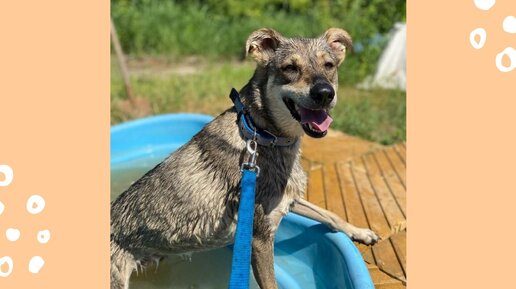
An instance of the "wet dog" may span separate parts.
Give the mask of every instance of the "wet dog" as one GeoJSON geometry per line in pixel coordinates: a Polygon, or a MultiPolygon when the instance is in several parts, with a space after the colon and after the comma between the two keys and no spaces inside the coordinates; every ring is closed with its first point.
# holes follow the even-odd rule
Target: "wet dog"
{"type": "MultiPolygon", "coordinates": [[[[252,265],[255,278],[261,289],[277,288],[273,264],[273,244],[275,233],[283,216],[291,211],[321,222],[333,230],[343,232],[354,240],[367,244],[375,243],[378,239],[377,235],[369,229],[360,229],[344,221],[334,214],[303,200],[307,179],[300,165],[300,141],[304,134],[317,138],[324,137],[332,120],[329,113],[337,102],[337,67],[343,62],[352,42],[348,33],[342,29],[331,28],[318,38],[287,38],[270,29],[260,29],[251,34],[246,43],[246,51],[257,63],[256,69],[249,83],[240,90],[240,96],[245,108],[245,114],[256,129],[274,138],[272,142],[262,141],[257,149],[259,154],[257,164],[261,169],[256,189],[254,228],[252,246],[252,265]]],[[[239,199],[240,167],[246,156],[245,129],[240,125],[242,116],[232,107],[214,119],[187,143],[142,177],[111,204],[111,289],[128,288],[129,277],[139,264],[158,260],[164,256],[212,249],[226,246],[233,242],[237,218],[239,199]]]]}

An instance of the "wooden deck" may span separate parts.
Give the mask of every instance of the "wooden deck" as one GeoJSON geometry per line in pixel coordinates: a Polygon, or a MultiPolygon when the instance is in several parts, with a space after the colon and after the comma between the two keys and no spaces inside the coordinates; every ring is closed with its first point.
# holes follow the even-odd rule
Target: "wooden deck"
{"type": "Polygon", "coordinates": [[[336,132],[332,132],[322,139],[313,139],[305,138],[303,145],[303,166],[309,177],[306,197],[308,201],[334,212],[355,226],[372,228],[383,239],[372,247],[356,244],[365,260],[376,288],[381,289],[406,288],[406,167],[406,148],[404,143],[388,146],[384,146],[359,139],[336,132]]]}

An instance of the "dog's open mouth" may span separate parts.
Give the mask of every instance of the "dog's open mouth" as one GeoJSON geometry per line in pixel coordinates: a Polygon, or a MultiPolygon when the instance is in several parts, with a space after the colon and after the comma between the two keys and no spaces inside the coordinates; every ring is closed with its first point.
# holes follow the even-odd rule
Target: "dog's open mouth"
{"type": "Polygon", "coordinates": [[[305,133],[310,136],[316,138],[320,138],[325,136],[330,125],[333,120],[329,115],[327,110],[323,109],[314,110],[302,107],[294,103],[294,101],[288,98],[284,98],[283,100],[290,112],[293,118],[300,122],[305,133]]]}

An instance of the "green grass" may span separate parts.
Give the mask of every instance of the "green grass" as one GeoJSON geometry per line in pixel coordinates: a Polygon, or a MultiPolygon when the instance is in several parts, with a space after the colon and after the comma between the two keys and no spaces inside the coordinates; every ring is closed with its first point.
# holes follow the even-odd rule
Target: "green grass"
{"type": "Polygon", "coordinates": [[[125,52],[131,55],[165,55],[175,57],[182,57],[190,55],[201,55],[206,58],[238,57],[243,55],[245,42],[250,33],[258,28],[269,27],[277,30],[287,37],[301,36],[306,37],[320,36],[328,27],[340,27],[346,29],[352,37],[355,44],[355,52],[347,57],[347,65],[353,72],[343,80],[348,85],[355,84],[374,71],[379,56],[386,43],[386,36],[394,23],[405,19],[405,0],[284,0],[257,0],[245,1],[223,0],[196,0],[192,1],[176,0],[111,0],[111,15],[116,25],[120,40],[125,52]]]}
{"type": "MultiPolygon", "coordinates": [[[[143,61],[146,65],[138,65],[141,61],[131,61],[130,69],[133,73],[131,79],[135,95],[148,100],[151,105],[151,114],[156,114],[176,112],[193,112],[217,115],[232,105],[228,97],[229,92],[232,87],[239,89],[249,81],[254,69],[254,64],[250,62],[242,63],[230,60],[224,62],[203,59],[194,61],[194,65],[163,59],[153,61],[143,61]],[[142,66],[151,68],[142,69],[142,66]]],[[[360,90],[353,87],[341,85],[338,92],[339,100],[337,105],[332,114],[334,121],[331,127],[349,134],[384,144],[390,144],[405,140],[406,116],[406,103],[405,92],[388,90],[360,90]]],[[[124,88],[115,59],[112,63],[111,90],[111,120],[113,124],[131,119],[130,115],[118,107],[126,98],[124,88]]],[[[347,72],[341,71],[341,77],[345,77],[347,72]]]]}

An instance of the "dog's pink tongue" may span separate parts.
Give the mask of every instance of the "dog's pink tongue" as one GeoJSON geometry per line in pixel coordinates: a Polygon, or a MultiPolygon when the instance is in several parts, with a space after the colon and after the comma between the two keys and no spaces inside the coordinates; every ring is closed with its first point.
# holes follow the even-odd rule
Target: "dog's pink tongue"
{"type": "Polygon", "coordinates": [[[312,110],[299,107],[299,111],[301,118],[301,123],[305,124],[306,123],[310,123],[312,127],[320,131],[326,131],[332,122],[334,120],[323,110],[312,110]]]}

